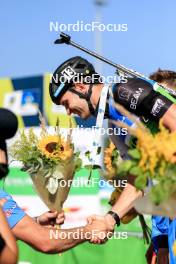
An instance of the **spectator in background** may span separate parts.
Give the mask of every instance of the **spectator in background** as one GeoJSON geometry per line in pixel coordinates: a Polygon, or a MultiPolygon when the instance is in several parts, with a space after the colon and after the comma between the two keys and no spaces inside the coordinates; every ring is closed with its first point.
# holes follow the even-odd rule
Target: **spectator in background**
{"type": "Polygon", "coordinates": [[[167,70],[162,70],[159,68],[158,70],[150,75],[150,79],[151,79],[168,88],[170,88],[176,90],[176,73],[175,71],[167,70]]]}

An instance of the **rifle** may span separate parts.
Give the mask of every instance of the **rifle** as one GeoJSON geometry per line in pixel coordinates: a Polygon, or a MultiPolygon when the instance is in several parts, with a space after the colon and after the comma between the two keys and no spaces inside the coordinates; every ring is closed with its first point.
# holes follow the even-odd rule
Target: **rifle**
{"type": "Polygon", "coordinates": [[[116,68],[116,74],[121,75],[122,73],[126,75],[127,76],[135,77],[143,79],[149,82],[153,85],[153,89],[157,91],[160,89],[164,89],[165,90],[171,95],[176,98],[176,91],[170,88],[166,87],[164,87],[156,82],[150,79],[144,75],[134,70],[128,68],[120,64],[115,63],[112,61],[102,56],[95,52],[90,50],[71,40],[71,36],[68,35],[62,32],[60,34],[60,38],[56,39],[54,43],[55,44],[65,44],[70,45],[92,56],[116,68]]]}

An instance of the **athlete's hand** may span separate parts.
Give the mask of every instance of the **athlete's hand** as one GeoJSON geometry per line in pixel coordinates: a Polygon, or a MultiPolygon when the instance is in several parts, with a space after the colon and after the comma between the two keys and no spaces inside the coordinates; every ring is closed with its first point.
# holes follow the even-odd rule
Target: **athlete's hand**
{"type": "Polygon", "coordinates": [[[39,225],[49,226],[60,225],[64,223],[65,218],[64,211],[60,212],[62,213],[48,211],[37,217],[37,223],[41,224],[39,225]]]}
{"type": "Polygon", "coordinates": [[[115,224],[115,220],[111,217],[113,216],[106,214],[108,215],[103,216],[93,215],[88,217],[87,220],[88,225],[90,225],[93,231],[94,231],[91,240],[90,238],[90,243],[94,243],[99,244],[105,243],[112,235],[114,230],[115,224]]]}

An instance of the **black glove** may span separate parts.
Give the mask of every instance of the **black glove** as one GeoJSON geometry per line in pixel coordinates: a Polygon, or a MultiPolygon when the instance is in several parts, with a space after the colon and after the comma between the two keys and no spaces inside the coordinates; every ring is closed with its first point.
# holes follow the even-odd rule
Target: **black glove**
{"type": "Polygon", "coordinates": [[[168,99],[164,96],[159,93],[154,91],[153,88],[152,84],[144,80],[137,78],[131,78],[130,80],[129,78],[127,83],[123,83],[115,84],[113,87],[114,101],[122,105],[128,110],[133,113],[134,113],[139,116],[143,116],[148,117],[157,120],[163,116],[168,109],[173,103],[168,99]]]}

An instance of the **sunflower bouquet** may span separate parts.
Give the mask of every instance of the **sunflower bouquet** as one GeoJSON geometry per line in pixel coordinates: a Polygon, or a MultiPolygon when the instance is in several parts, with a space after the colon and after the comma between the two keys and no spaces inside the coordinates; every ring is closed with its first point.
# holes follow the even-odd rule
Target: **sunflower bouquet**
{"type": "Polygon", "coordinates": [[[41,198],[49,208],[51,210],[61,211],[62,206],[67,197],[75,171],[81,167],[81,160],[79,157],[79,152],[74,152],[74,146],[72,140],[71,133],[72,129],[70,128],[68,133],[66,137],[61,134],[58,120],[53,134],[49,132],[46,126],[45,120],[40,115],[41,125],[41,130],[39,135],[36,134],[32,128],[27,132],[22,131],[16,141],[11,148],[11,155],[13,159],[22,163],[22,169],[30,174],[31,178],[36,189],[38,193],[41,198]]]}
{"type": "MultiPolygon", "coordinates": [[[[137,118],[132,115],[121,106],[116,104],[116,108],[124,115],[131,119],[136,125],[132,127],[129,127],[121,122],[117,122],[111,121],[116,125],[122,127],[126,126],[131,137],[136,138],[136,144],[130,147],[128,152],[129,156],[129,160],[122,161],[119,163],[118,159],[114,162],[112,158],[114,153],[112,152],[105,151],[105,156],[104,161],[107,174],[111,178],[114,173],[116,178],[128,177],[130,175],[134,176],[136,189],[147,190],[148,200],[142,203],[143,209],[147,206],[147,201],[150,200],[150,203],[156,206],[165,203],[165,207],[164,209],[167,214],[172,211],[176,196],[176,132],[171,132],[162,125],[162,118],[159,123],[159,130],[156,134],[152,134],[149,129],[144,126],[137,118]]],[[[158,214],[163,214],[162,208],[158,214]]]]}

